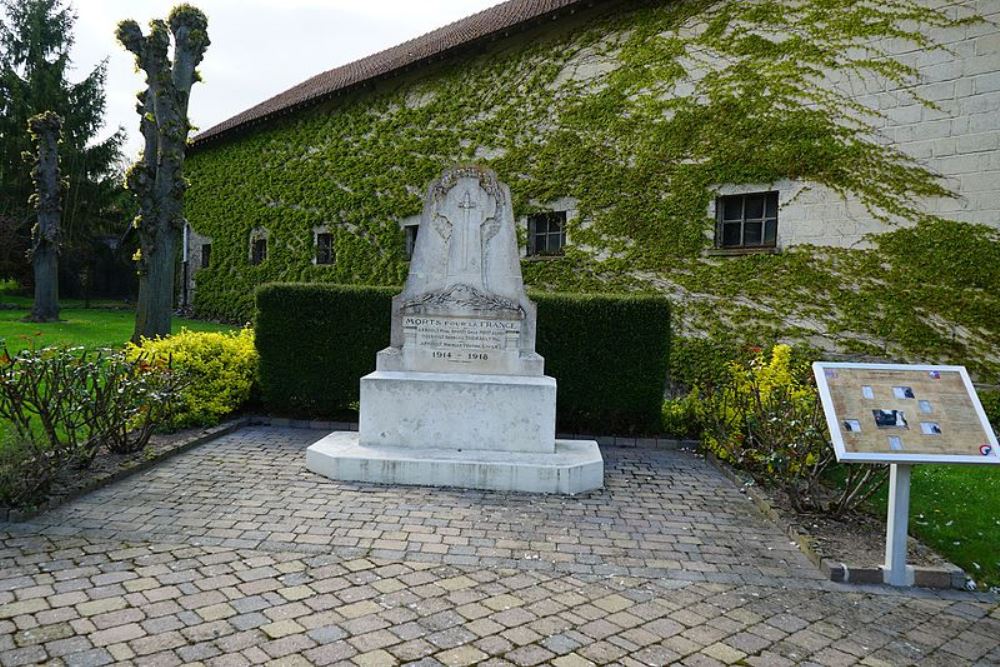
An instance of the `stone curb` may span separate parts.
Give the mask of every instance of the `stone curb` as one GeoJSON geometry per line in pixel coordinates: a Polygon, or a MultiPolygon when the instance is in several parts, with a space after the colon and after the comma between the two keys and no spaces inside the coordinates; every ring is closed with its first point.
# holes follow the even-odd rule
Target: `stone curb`
{"type": "Polygon", "coordinates": [[[25,522],[41,514],[88,493],[147,469],[171,457],[234,431],[250,423],[248,417],[240,417],[212,427],[202,429],[147,457],[127,462],[111,471],[94,475],[67,493],[52,496],[39,506],[24,510],[0,508],[0,520],[14,523],[25,522]]]}
{"type": "MultiPolygon", "coordinates": [[[[773,506],[767,496],[741,476],[730,466],[722,461],[712,453],[699,449],[700,453],[719,471],[742,490],[762,514],[783,529],[786,534],[797,546],[802,553],[831,581],[837,583],[864,584],[883,584],[883,569],[878,566],[854,566],[823,557],[814,549],[812,538],[800,531],[791,523],[785,520],[773,506]]],[[[941,567],[925,566],[912,566],[914,577],[913,587],[965,590],[966,572],[956,565],[949,563],[941,567]]]]}
{"type": "MultiPolygon", "coordinates": [[[[556,433],[556,439],[575,439],[596,440],[601,447],[617,447],[674,450],[697,448],[699,441],[657,437],[636,437],[607,435],[556,433]]],[[[337,431],[358,431],[358,423],[318,420],[293,419],[263,415],[255,415],[248,418],[248,424],[257,425],[315,430],[328,432],[337,431]]]]}

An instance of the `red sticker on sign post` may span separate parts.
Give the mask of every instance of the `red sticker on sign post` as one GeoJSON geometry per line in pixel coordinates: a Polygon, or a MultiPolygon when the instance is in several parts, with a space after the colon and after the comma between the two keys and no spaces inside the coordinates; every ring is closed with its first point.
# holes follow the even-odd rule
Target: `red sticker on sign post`
{"type": "Polygon", "coordinates": [[[993,450],[989,444],[985,444],[980,446],[979,451],[984,456],[989,456],[993,450]]]}

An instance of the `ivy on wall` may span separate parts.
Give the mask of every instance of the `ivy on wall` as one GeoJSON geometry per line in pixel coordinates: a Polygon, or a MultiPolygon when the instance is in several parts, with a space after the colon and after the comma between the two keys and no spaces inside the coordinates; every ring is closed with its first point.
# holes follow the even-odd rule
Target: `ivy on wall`
{"type": "Polygon", "coordinates": [[[419,79],[409,77],[321,108],[276,120],[259,130],[192,154],[186,215],[197,231],[213,239],[213,265],[197,273],[196,311],[201,315],[244,320],[251,314],[253,286],[275,280],[399,285],[407,272],[399,218],[420,213],[423,190],[444,168],[467,160],[487,164],[510,185],[519,215],[566,195],[577,199],[581,214],[569,231],[574,244],[561,259],[524,262],[525,281],[538,288],[564,290],[660,290],[675,296],[679,334],[736,333],[745,339],[798,339],[840,350],[916,359],[962,360],[988,381],[1000,378],[1000,263],[1000,235],[990,228],[948,221],[923,212],[921,199],[952,195],[927,169],[871,134],[876,114],[827,82],[825,73],[907,85],[918,73],[874,46],[889,38],[930,49],[926,31],[971,22],[969,11],[930,8],[915,0],[888,3],[688,0],[679,2],[634,2],[628,10],[555,23],[542,32],[441,67],[419,79]],[[857,199],[890,228],[865,250],[798,246],[778,254],[714,259],[704,256],[714,222],[707,213],[718,183],[772,183],[785,178],[817,183],[857,199]],[[326,224],[334,236],[335,264],[314,266],[312,228],[326,224]],[[270,231],[267,261],[252,267],[247,260],[250,230],[259,226],[270,231]]]}

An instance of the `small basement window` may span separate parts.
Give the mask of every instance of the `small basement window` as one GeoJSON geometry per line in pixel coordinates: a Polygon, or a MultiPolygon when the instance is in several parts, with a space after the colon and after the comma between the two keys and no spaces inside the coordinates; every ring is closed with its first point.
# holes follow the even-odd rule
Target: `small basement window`
{"type": "Polygon", "coordinates": [[[566,211],[555,211],[535,214],[528,216],[528,255],[555,255],[562,254],[566,241],[566,211]]]}
{"type": "Polygon", "coordinates": [[[778,191],[724,196],[717,197],[716,206],[717,227],[716,234],[716,248],[739,248],[772,247],[776,246],[776,234],[778,218],[778,191]]]}
{"type": "Polygon", "coordinates": [[[409,225],[404,227],[405,239],[405,254],[407,260],[411,260],[413,256],[414,251],[419,229],[419,225],[409,225]]]}
{"type": "Polygon", "coordinates": [[[204,243],[201,247],[201,251],[200,268],[207,268],[210,266],[212,245],[211,243],[204,243]]]}
{"type": "Polygon", "coordinates": [[[317,233],[315,237],[316,250],[315,263],[319,265],[328,265],[334,263],[333,234],[329,233],[317,233]]]}
{"type": "Polygon", "coordinates": [[[251,264],[258,265],[265,261],[267,257],[267,238],[257,238],[252,241],[251,252],[251,264]]]}

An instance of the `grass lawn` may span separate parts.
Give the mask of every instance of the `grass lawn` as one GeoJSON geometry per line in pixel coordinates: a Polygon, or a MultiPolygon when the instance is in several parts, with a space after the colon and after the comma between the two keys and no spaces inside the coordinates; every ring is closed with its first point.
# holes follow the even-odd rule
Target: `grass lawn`
{"type": "MultiPolygon", "coordinates": [[[[5,295],[0,297],[0,301],[25,306],[26,309],[0,310],[0,340],[5,341],[11,353],[31,346],[40,347],[55,345],[75,345],[95,348],[102,347],[122,347],[129,339],[134,329],[134,311],[127,309],[115,309],[98,307],[84,308],[81,301],[66,301],[61,303],[60,322],[41,324],[20,321],[29,313],[30,299],[5,295]]],[[[174,317],[172,331],[177,332],[184,328],[196,331],[227,331],[236,328],[232,326],[174,317]]]]}
{"type": "MultiPolygon", "coordinates": [[[[980,589],[1000,586],[1000,469],[994,466],[928,465],[915,465],[911,480],[910,517],[909,532],[966,571],[977,583],[980,589]]],[[[885,516],[887,501],[887,491],[883,491],[873,504],[873,511],[885,516]]]]}

